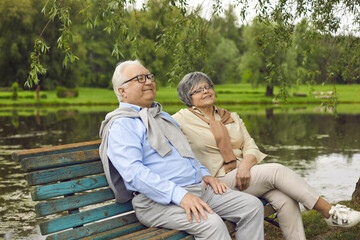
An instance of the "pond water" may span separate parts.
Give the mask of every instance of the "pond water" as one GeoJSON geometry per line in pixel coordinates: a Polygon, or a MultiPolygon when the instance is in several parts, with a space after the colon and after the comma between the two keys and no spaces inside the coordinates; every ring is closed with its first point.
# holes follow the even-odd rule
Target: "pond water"
{"type": "MultiPolygon", "coordinates": [[[[238,112],[243,119],[250,133],[262,151],[269,155],[263,162],[276,162],[284,164],[294,170],[313,186],[326,199],[331,202],[350,199],[356,183],[360,176],[360,133],[359,129],[360,119],[360,114],[340,114],[336,115],[309,111],[277,110],[253,107],[251,111],[240,106],[232,106],[230,110],[238,112]]],[[[40,234],[35,220],[34,203],[31,199],[24,175],[19,164],[11,159],[11,153],[15,151],[46,146],[57,145],[98,139],[98,131],[100,124],[107,112],[113,110],[117,106],[99,106],[97,107],[39,108],[0,108],[0,238],[9,239],[43,239],[40,234]]],[[[169,106],[164,106],[164,110],[173,113],[179,107],[169,106]]]]}

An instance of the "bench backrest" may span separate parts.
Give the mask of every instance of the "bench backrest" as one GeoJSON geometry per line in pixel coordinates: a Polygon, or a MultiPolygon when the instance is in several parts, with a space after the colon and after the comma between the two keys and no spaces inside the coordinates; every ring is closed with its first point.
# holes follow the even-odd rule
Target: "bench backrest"
{"type": "Polygon", "coordinates": [[[26,172],[26,178],[29,185],[32,186],[31,194],[34,201],[39,201],[35,207],[36,215],[42,219],[39,224],[42,235],[54,234],[46,239],[75,239],[101,233],[113,229],[127,232],[138,231],[146,227],[141,225],[136,218],[130,201],[123,204],[117,204],[114,199],[114,195],[107,182],[99,156],[98,149],[101,140],[28,150],[19,152],[14,152],[12,155],[13,159],[20,162],[24,171],[26,172]],[[109,220],[96,222],[108,218],[109,220]],[[93,222],[97,224],[88,224],[93,222]]]}

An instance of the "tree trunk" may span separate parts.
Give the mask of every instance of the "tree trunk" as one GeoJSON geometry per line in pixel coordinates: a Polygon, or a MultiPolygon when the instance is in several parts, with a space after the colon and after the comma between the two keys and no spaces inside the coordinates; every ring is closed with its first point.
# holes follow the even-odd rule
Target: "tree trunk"
{"type": "Polygon", "coordinates": [[[273,108],[266,108],[266,117],[267,119],[271,119],[273,116],[273,108]]]}
{"type": "Polygon", "coordinates": [[[273,97],[274,96],[273,93],[273,87],[268,85],[267,84],[266,91],[266,95],[265,96],[269,97],[273,97]]]}
{"type": "Polygon", "coordinates": [[[36,90],[36,100],[39,100],[40,98],[40,85],[37,85],[36,90]]]}
{"type": "Polygon", "coordinates": [[[355,190],[352,195],[352,200],[353,200],[355,205],[360,205],[360,177],[357,183],[356,182],[355,190]]]}

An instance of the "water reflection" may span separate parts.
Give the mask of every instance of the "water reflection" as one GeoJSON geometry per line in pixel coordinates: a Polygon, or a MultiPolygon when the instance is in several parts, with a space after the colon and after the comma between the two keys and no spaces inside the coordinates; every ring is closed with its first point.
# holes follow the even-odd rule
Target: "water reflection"
{"type": "MultiPolygon", "coordinates": [[[[310,183],[321,194],[331,202],[350,199],[360,174],[360,149],[359,145],[360,133],[358,126],[360,122],[360,114],[340,114],[335,118],[329,114],[318,114],[310,113],[302,107],[291,109],[291,114],[287,111],[259,109],[253,106],[243,108],[232,106],[230,110],[238,112],[243,119],[250,133],[260,148],[270,156],[263,162],[279,162],[293,169],[310,183]]],[[[18,239],[42,239],[36,226],[34,208],[35,203],[31,200],[24,176],[18,163],[12,161],[10,156],[11,152],[19,150],[54,145],[94,140],[98,139],[98,131],[100,124],[107,112],[113,110],[116,106],[102,107],[96,107],[45,109],[20,108],[16,109],[0,109],[0,233],[0,237],[4,237],[18,239]]],[[[164,106],[165,111],[173,113],[182,106],[164,106]]]]}

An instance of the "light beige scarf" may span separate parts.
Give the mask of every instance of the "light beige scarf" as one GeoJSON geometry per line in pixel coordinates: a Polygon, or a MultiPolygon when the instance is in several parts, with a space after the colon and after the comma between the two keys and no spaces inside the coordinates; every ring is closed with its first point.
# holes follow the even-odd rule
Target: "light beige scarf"
{"type": "Polygon", "coordinates": [[[116,201],[120,203],[123,203],[129,200],[133,197],[127,190],[124,184],[122,177],[112,164],[107,155],[107,150],[108,132],[114,120],[120,117],[140,118],[147,129],[147,135],[149,143],[154,150],[158,152],[161,157],[165,156],[173,150],[167,140],[172,144],[181,155],[183,157],[194,158],[194,155],[186,138],[182,133],[179,127],[169,119],[161,114],[162,110],[162,106],[158,103],[154,102],[153,107],[149,108],[144,108],[139,112],[134,109],[127,107],[120,107],[106,115],[105,119],[102,123],[100,128],[99,135],[102,141],[99,147],[99,152],[100,158],[103,164],[105,175],[109,184],[115,195],[116,201]]]}

